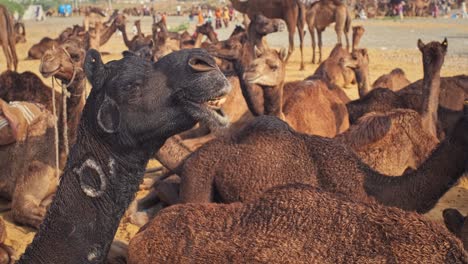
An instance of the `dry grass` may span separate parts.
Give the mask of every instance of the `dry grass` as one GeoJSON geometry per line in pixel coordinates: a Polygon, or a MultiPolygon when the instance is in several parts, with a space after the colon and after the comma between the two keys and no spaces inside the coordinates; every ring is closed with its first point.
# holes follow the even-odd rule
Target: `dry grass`
{"type": "MultiPolygon", "coordinates": [[[[371,64],[370,71],[372,82],[381,75],[387,73],[396,67],[400,67],[406,72],[407,76],[412,82],[422,78],[422,69],[420,52],[416,49],[385,50],[373,48],[369,50],[371,64]]],[[[32,71],[39,75],[38,69],[40,62],[37,60],[27,61],[23,59],[27,57],[27,51],[32,44],[38,42],[42,37],[47,36],[55,37],[66,25],[51,24],[46,22],[41,24],[35,23],[27,23],[27,34],[28,42],[17,46],[20,59],[19,67],[19,71],[32,71]]],[[[440,202],[435,209],[426,215],[432,219],[440,221],[441,217],[441,210],[447,207],[455,207],[460,209],[464,214],[468,213],[468,179],[463,179],[458,187],[452,189],[440,202]]],[[[17,226],[12,222],[8,212],[1,215],[6,221],[8,235],[6,243],[14,248],[19,256],[23,252],[26,246],[32,239],[34,235],[34,231],[29,228],[17,226]]],[[[445,63],[442,70],[442,76],[450,76],[460,74],[467,74],[468,58],[459,56],[447,56],[445,63]]],[[[295,52],[287,67],[287,81],[303,79],[313,73],[317,65],[307,64],[306,71],[298,71],[299,67],[299,53],[295,52]]],[[[112,53],[103,57],[105,61],[115,60],[121,58],[121,53],[125,48],[121,36],[114,34],[110,41],[100,49],[112,53]]],[[[128,241],[138,230],[138,227],[131,224],[124,218],[116,236],[117,239],[128,241]]],[[[345,90],[351,98],[357,98],[357,90],[354,88],[345,90]]],[[[382,26],[389,26],[396,27],[409,25],[389,22],[382,22],[382,26]]],[[[310,48],[305,48],[305,55],[306,61],[309,61],[311,57],[311,52],[310,48]]],[[[5,64],[4,56],[0,56],[0,70],[4,70],[5,64]]],[[[424,27],[424,23],[416,21],[410,24],[414,27],[424,27]]],[[[331,48],[327,46],[324,50],[324,54],[328,54],[331,48]]],[[[156,166],[158,162],[152,162],[150,166],[156,166]]],[[[45,79],[46,84],[50,84],[50,79],[45,79]]],[[[141,196],[146,193],[142,191],[137,196],[141,196]]],[[[439,29],[445,27],[445,25],[441,25],[439,29]]]]}

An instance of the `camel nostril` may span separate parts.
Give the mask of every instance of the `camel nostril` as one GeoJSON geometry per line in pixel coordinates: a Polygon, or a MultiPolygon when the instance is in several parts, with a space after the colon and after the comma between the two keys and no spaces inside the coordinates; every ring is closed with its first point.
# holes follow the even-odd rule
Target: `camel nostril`
{"type": "Polygon", "coordinates": [[[210,62],[208,62],[205,58],[199,57],[194,57],[190,59],[188,63],[190,67],[196,71],[200,72],[204,72],[213,70],[217,67],[210,62]]]}

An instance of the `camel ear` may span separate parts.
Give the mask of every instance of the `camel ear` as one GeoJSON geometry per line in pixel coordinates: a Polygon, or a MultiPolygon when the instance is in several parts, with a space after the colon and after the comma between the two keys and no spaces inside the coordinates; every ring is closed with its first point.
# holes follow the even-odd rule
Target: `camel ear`
{"type": "Polygon", "coordinates": [[[104,100],[100,108],[99,108],[97,117],[98,125],[107,133],[114,133],[118,131],[120,126],[121,117],[119,108],[116,102],[112,99],[106,95],[104,100]]]}
{"type": "Polygon", "coordinates": [[[417,43],[419,50],[423,51],[421,50],[423,49],[425,45],[422,41],[423,40],[420,39],[419,38],[417,43]]]}
{"type": "Polygon", "coordinates": [[[279,54],[281,61],[285,62],[287,57],[287,51],[284,47],[280,49],[279,54]]]}
{"type": "Polygon", "coordinates": [[[442,45],[444,49],[444,51],[447,51],[448,45],[447,37],[446,39],[445,37],[442,43],[442,45]]]}
{"type": "Polygon", "coordinates": [[[364,49],[361,49],[361,52],[364,57],[367,57],[368,56],[368,52],[366,48],[362,48],[364,49]]]}
{"type": "Polygon", "coordinates": [[[102,61],[101,56],[99,52],[93,49],[91,49],[87,52],[84,65],[86,75],[93,87],[93,89],[100,89],[103,85],[105,77],[105,70],[104,65],[102,61]]]}
{"type": "Polygon", "coordinates": [[[463,216],[458,210],[450,208],[448,208],[443,210],[443,216],[446,227],[453,233],[457,236],[461,234],[458,233],[461,229],[463,225],[464,221],[464,217],[463,216]]]}

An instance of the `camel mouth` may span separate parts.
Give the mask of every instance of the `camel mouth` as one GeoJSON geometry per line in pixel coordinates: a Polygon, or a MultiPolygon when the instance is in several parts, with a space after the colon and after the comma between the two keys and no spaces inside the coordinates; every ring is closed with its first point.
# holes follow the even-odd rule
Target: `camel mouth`
{"type": "Polygon", "coordinates": [[[224,96],[220,96],[215,98],[210,99],[202,104],[204,105],[204,106],[211,109],[217,111],[215,110],[220,110],[222,106],[226,101],[227,99],[225,95],[224,96]]]}
{"type": "Polygon", "coordinates": [[[60,66],[58,66],[55,70],[49,71],[45,71],[41,66],[40,72],[44,78],[48,78],[55,75],[56,74],[60,71],[60,66]]]}

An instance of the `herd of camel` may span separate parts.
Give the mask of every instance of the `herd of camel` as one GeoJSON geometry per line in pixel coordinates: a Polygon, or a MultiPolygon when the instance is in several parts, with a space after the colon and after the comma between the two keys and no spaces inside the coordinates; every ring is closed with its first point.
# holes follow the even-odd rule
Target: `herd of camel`
{"type": "MultiPolygon", "coordinates": [[[[443,211],[446,228],[420,215],[432,209],[438,201],[464,175],[468,161],[468,76],[440,77],[448,47],[448,41],[418,42],[424,76],[412,84],[399,67],[370,84],[369,71],[371,67],[367,50],[359,45],[366,30],[361,26],[352,27],[346,18],[343,23],[352,33],[351,50],[338,43],[330,53],[313,74],[303,80],[285,82],[286,65],[293,49],[271,49],[264,36],[280,31],[284,20],[290,33],[301,27],[299,1],[291,9],[294,23],[270,13],[258,14],[255,0],[233,1],[235,8],[248,14],[251,22],[245,27],[237,26],[227,40],[219,40],[210,23],[197,26],[195,34],[169,32],[162,21],[153,21],[152,35],[144,35],[137,20],[138,33],[132,38],[127,35],[125,16],[116,12],[107,21],[91,23],[88,30],[78,25],[66,29],[56,38],[45,38],[30,48],[28,57],[41,60],[39,71],[43,77],[54,77],[62,84],[62,93],[45,84],[32,72],[5,71],[0,76],[0,195],[10,201],[11,216],[16,223],[39,229],[36,236],[17,263],[233,263],[468,263],[468,220],[456,209],[449,208],[443,211]],[[119,29],[127,48],[122,59],[104,64],[98,50],[119,29]],[[113,240],[122,217],[142,228],[128,243],[113,240]],[[155,173],[145,167],[154,157],[163,165],[150,184],[142,184],[144,176],[155,173]],[[359,98],[351,101],[342,89],[357,84],[359,98]],[[134,199],[138,189],[150,190],[145,197],[134,199]],[[87,81],[93,86],[88,96],[86,87],[87,81]]],[[[0,263],[14,263],[16,254],[5,242],[5,224],[0,220],[0,263]]],[[[4,20],[10,25],[9,40],[0,39],[2,44],[26,40],[24,26],[15,26],[7,14],[4,20]]],[[[340,4],[325,0],[311,6],[326,5],[340,9],[340,4]]],[[[318,7],[316,17],[327,7],[318,7]]],[[[17,69],[13,59],[8,68],[17,69]]]]}

